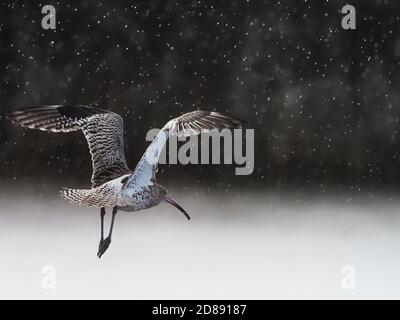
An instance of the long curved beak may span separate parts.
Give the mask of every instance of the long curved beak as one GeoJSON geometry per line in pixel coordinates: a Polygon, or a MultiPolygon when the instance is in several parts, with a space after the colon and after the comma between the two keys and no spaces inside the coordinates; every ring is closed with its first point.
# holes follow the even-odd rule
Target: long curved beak
{"type": "Polygon", "coordinates": [[[168,197],[167,198],[166,196],[165,201],[168,203],[172,205],[181,211],[185,216],[189,221],[191,219],[188,213],[177,203],[172,199],[168,197]]]}

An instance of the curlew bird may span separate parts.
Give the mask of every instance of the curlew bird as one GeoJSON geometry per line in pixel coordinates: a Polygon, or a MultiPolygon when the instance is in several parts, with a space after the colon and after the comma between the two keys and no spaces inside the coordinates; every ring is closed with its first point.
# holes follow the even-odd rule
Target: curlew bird
{"type": "Polygon", "coordinates": [[[123,119],[117,114],[110,111],[82,105],[72,106],[55,105],[51,106],[35,107],[17,110],[7,116],[14,122],[26,128],[59,133],[82,130],[88,144],[92,160],[93,173],[91,179],[92,189],[63,189],[61,193],[63,197],[77,204],[100,208],[101,226],[101,236],[97,256],[100,258],[108,248],[110,244],[116,214],[118,210],[127,211],[136,211],[156,206],[164,201],[180,210],[189,219],[189,215],[180,205],[167,195],[167,189],[156,182],[156,175],[160,154],[167,140],[170,135],[185,136],[201,134],[201,132],[213,129],[236,128],[241,127],[241,121],[216,112],[204,111],[195,111],[184,114],[167,122],[148,147],[134,171],[130,170],[127,165],[124,152],[123,119]],[[104,218],[107,206],[112,208],[112,217],[108,236],[104,239],[104,218]]]}

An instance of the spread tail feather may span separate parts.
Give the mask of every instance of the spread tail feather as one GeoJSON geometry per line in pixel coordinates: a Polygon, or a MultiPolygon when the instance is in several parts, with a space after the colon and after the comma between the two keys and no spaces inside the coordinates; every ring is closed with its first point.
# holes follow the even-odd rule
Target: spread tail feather
{"type": "Polygon", "coordinates": [[[107,194],[97,189],[71,189],[65,188],[61,190],[61,195],[66,199],[74,203],[79,205],[83,205],[96,208],[109,207],[117,205],[115,196],[114,198],[112,194],[107,194]]]}
{"type": "Polygon", "coordinates": [[[92,189],[71,189],[65,188],[63,189],[62,189],[60,193],[61,193],[62,197],[74,203],[81,205],[89,205],[87,200],[91,197],[92,193],[92,189]]]}

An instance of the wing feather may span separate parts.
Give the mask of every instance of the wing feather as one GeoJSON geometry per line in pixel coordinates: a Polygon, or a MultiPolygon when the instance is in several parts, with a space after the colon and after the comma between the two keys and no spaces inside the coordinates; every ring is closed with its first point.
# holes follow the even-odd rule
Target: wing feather
{"type": "Polygon", "coordinates": [[[14,111],[8,117],[15,123],[27,128],[58,133],[82,130],[87,140],[92,160],[93,172],[91,180],[93,188],[122,175],[131,172],[127,165],[124,151],[123,122],[122,118],[118,115],[112,112],[105,110],[82,105],[72,106],[67,106],[55,105],[51,106],[33,107],[14,111]]]}
{"type": "Polygon", "coordinates": [[[231,129],[240,128],[243,122],[243,121],[234,118],[217,112],[197,110],[197,111],[189,112],[166,123],[166,124],[157,135],[149,146],[136,167],[136,168],[125,184],[124,188],[134,188],[138,186],[144,186],[154,184],[156,179],[155,175],[157,171],[159,158],[168,138],[172,135],[179,136],[186,136],[195,135],[215,129],[221,130],[226,128],[231,129]]]}

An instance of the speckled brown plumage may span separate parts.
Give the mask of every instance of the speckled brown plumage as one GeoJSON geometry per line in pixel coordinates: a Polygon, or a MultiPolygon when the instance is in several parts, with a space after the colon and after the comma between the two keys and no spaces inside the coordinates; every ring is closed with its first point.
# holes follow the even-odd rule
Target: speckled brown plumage
{"type": "Polygon", "coordinates": [[[110,111],[84,106],[45,106],[17,110],[8,116],[14,122],[26,128],[55,132],[56,133],[82,130],[87,140],[92,160],[93,173],[91,180],[93,188],[101,185],[106,182],[119,177],[124,174],[131,173],[126,162],[124,150],[123,125],[123,119],[117,114],[110,111]]]}

